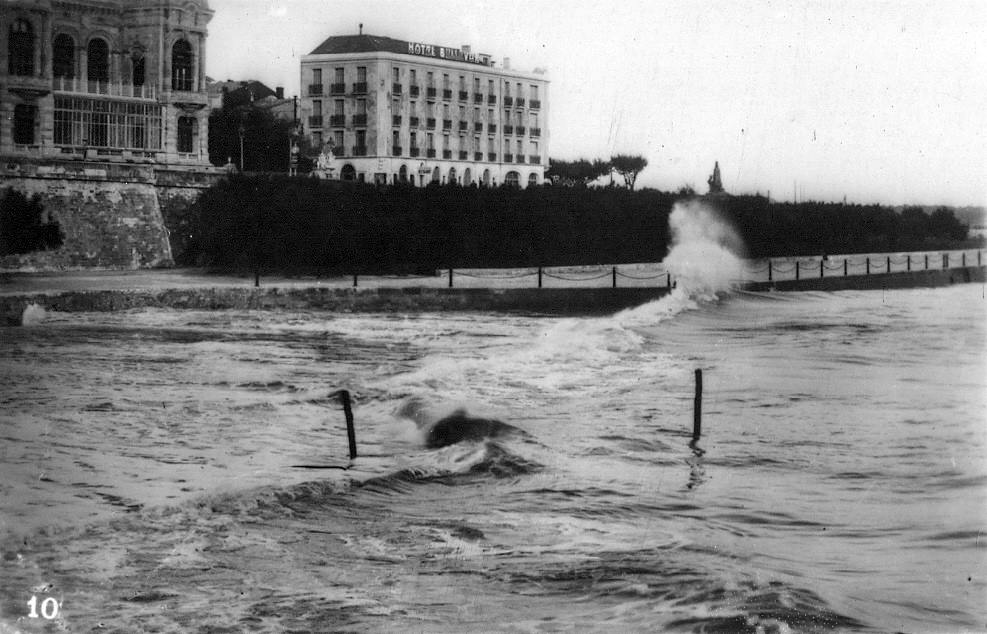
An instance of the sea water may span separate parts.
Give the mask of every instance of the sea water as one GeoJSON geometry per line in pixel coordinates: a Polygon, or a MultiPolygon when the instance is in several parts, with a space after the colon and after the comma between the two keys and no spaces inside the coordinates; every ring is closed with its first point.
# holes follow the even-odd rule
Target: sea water
{"type": "MultiPolygon", "coordinates": [[[[50,314],[38,325],[0,330],[0,632],[767,632],[967,632],[987,629],[987,302],[983,285],[893,291],[752,294],[684,282],[662,300],[612,316],[575,318],[477,313],[373,314],[143,310],[106,314],[50,314]],[[423,435],[432,422],[458,409],[511,424],[518,433],[426,449],[423,435]],[[359,457],[350,462],[339,388],[352,394],[359,457]],[[696,369],[703,371],[702,437],[692,442],[696,369]]],[[[682,281],[693,263],[713,257],[701,248],[679,266],[682,281]]]]}

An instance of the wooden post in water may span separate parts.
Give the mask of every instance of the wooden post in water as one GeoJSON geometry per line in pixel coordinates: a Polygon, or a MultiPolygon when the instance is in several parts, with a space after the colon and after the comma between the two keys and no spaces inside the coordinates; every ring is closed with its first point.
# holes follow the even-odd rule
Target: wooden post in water
{"type": "Polygon", "coordinates": [[[671,289],[672,287],[670,272],[666,272],[666,284],[668,289],[671,289]]]}
{"type": "Polygon", "coordinates": [[[701,420],[702,398],[702,369],[695,369],[695,386],[694,409],[693,442],[697,441],[701,435],[701,420]]]}
{"type": "Polygon", "coordinates": [[[889,273],[891,272],[891,257],[887,255],[886,266],[886,272],[889,273]]]}
{"type": "Polygon", "coordinates": [[[796,260],[795,267],[795,278],[797,282],[800,278],[800,260],[796,260]]]}
{"type": "Polygon", "coordinates": [[[541,266],[539,266],[538,269],[537,273],[538,281],[538,288],[542,288],[543,284],[542,280],[543,270],[541,266]]]}
{"type": "Polygon", "coordinates": [[[820,259],[820,278],[824,278],[824,260],[820,259]]]}
{"type": "Polygon", "coordinates": [[[448,277],[448,286],[449,288],[453,288],[453,268],[450,266],[448,277]]]}
{"type": "Polygon", "coordinates": [[[870,262],[869,255],[866,259],[866,274],[869,275],[870,273],[870,262]]]}
{"type": "Polygon", "coordinates": [[[259,270],[255,270],[255,287],[259,287],[259,281],[260,277],[259,270]]]}
{"type": "Polygon", "coordinates": [[[353,414],[351,408],[350,393],[346,390],[341,390],[338,395],[343,406],[347,429],[350,460],[357,458],[357,452],[353,414]]]}
{"type": "Polygon", "coordinates": [[[771,259],[770,261],[769,259],[768,266],[768,281],[771,282],[773,278],[772,263],[771,259]]]}
{"type": "Polygon", "coordinates": [[[355,272],[353,276],[353,286],[354,288],[358,287],[358,276],[355,272]]]}
{"type": "Polygon", "coordinates": [[[615,288],[617,287],[617,269],[615,265],[612,269],[612,287],[615,288]]]}
{"type": "Polygon", "coordinates": [[[911,271],[911,258],[910,254],[908,254],[907,259],[907,271],[911,271]]]}

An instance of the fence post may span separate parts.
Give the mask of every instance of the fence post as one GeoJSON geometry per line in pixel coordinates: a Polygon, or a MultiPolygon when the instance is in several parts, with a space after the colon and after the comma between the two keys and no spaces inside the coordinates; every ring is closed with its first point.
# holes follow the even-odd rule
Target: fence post
{"type": "Polygon", "coordinates": [[[617,288],[617,269],[615,265],[612,269],[612,286],[613,288],[617,288]]]}
{"type": "Polygon", "coordinates": [[[702,395],[702,369],[695,369],[695,385],[694,408],[693,442],[697,441],[701,435],[701,417],[702,395]]]}
{"type": "Polygon", "coordinates": [[[770,260],[769,259],[768,266],[768,280],[769,282],[773,281],[772,261],[770,260]]]}
{"type": "Polygon", "coordinates": [[[542,267],[540,266],[539,265],[537,274],[538,284],[538,288],[542,288],[542,267]]]}
{"type": "Polygon", "coordinates": [[[453,288],[453,269],[450,265],[450,267],[448,275],[448,286],[449,288],[453,288]]]}
{"type": "Polygon", "coordinates": [[[357,452],[353,414],[351,408],[350,395],[348,390],[340,390],[339,397],[343,406],[347,429],[350,459],[352,460],[357,457],[357,452]]]}

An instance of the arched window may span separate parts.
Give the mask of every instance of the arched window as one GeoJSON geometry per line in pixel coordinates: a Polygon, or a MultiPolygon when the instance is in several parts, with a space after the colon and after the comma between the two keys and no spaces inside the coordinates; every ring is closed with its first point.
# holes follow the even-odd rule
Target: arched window
{"type": "Polygon", "coordinates": [[[106,40],[95,38],[89,42],[87,49],[87,78],[89,82],[109,83],[109,48],[106,40]]]}
{"type": "Polygon", "coordinates": [[[174,43],[172,50],[172,89],[178,91],[193,91],[193,53],[191,45],[187,40],[182,39],[174,43]]]}
{"type": "Polygon", "coordinates": [[[352,164],[345,164],[341,170],[341,179],[345,181],[356,181],[356,170],[352,164]]]}
{"type": "Polygon", "coordinates": [[[34,38],[33,27],[29,21],[22,19],[17,19],[10,25],[8,43],[8,71],[10,75],[29,76],[34,75],[34,38]]]}
{"type": "Polygon", "coordinates": [[[65,78],[70,79],[75,77],[75,43],[73,38],[66,34],[60,34],[54,38],[53,47],[53,65],[52,69],[54,78],[65,78]]]}
{"type": "Polygon", "coordinates": [[[398,176],[400,182],[405,183],[408,181],[408,170],[406,165],[401,165],[398,176]]]}
{"type": "Polygon", "coordinates": [[[512,187],[518,187],[520,180],[520,174],[516,171],[509,171],[505,177],[505,185],[512,187]]]}
{"type": "Polygon", "coordinates": [[[538,178],[537,174],[533,172],[529,175],[528,180],[528,186],[534,186],[538,185],[538,178]]]}
{"type": "Polygon", "coordinates": [[[132,58],[132,73],[131,82],[133,86],[143,86],[145,82],[146,66],[144,54],[141,54],[132,58]]]}
{"type": "Polygon", "coordinates": [[[457,183],[457,172],[455,168],[451,167],[448,174],[448,183],[452,184],[453,183],[457,183]]]}

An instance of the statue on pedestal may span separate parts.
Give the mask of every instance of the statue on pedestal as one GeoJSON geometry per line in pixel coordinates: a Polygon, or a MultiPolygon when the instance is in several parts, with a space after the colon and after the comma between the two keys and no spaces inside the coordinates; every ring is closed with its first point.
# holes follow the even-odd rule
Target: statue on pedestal
{"type": "Polygon", "coordinates": [[[707,181],[709,188],[709,194],[717,194],[724,193],[724,189],[721,180],[718,162],[715,162],[713,174],[709,177],[707,181]]]}
{"type": "Polygon", "coordinates": [[[334,143],[331,138],[323,147],[317,159],[313,173],[317,178],[326,179],[331,179],[336,178],[336,161],[334,153],[334,143]]]}

